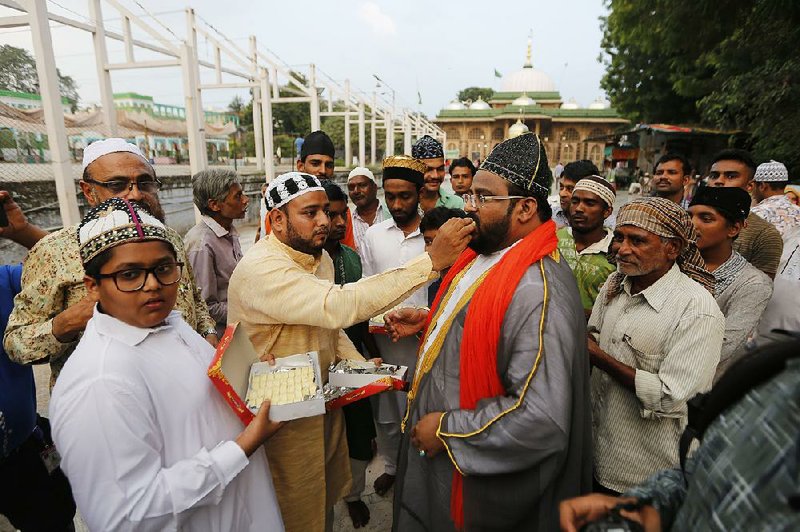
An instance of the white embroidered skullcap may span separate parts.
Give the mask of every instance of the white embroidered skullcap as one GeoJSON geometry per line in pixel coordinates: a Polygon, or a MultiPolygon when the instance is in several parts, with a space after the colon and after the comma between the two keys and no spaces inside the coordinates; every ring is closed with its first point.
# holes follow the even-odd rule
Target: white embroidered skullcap
{"type": "Polygon", "coordinates": [[[82,166],[82,170],[85,170],[87,166],[99,158],[110,153],[124,152],[128,152],[141,157],[143,161],[148,162],[141,150],[136,145],[121,138],[109,138],[102,140],[93,142],[84,149],[82,166]]]}
{"type": "Polygon", "coordinates": [[[78,231],[79,248],[83,264],[87,263],[99,254],[112,247],[129,242],[136,242],[148,240],[160,240],[172,245],[164,225],[149,212],[146,207],[138,202],[131,202],[123,198],[114,197],[107,200],[90,210],[79,224],[78,231]]]}
{"type": "Polygon", "coordinates": [[[754,178],[755,182],[785,182],[789,181],[789,177],[787,168],[783,163],[772,160],[771,161],[760,164],[757,168],[754,178]]]}
{"type": "Polygon", "coordinates": [[[294,199],[309,192],[317,191],[326,192],[319,180],[310,174],[293,171],[281,175],[272,180],[269,184],[265,196],[269,210],[279,208],[294,199]]]}
{"type": "Polygon", "coordinates": [[[590,175],[580,179],[575,185],[573,189],[573,193],[576,191],[587,191],[595,194],[603,200],[608,206],[613,208],[616,199],[616,195],[610,183],[602,177],[594,175],[590,175]]]}
{"type": "Polygon", "coordinates": [[[368,168],[364,167],[356,167],[349,173],[348,178],[348,183],[353,177],[360,176],[364,176],[371,180],[372,182],[376,182],[374,175],[368,168]]]}

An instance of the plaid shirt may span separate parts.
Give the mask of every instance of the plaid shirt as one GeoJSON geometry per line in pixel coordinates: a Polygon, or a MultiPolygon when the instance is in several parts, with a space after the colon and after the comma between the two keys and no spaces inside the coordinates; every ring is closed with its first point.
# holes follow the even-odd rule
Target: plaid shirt
{"type": "Polygon", "coordinates": [[[786,369],[768,382],[753,389],[740,401],[720,415],[709,427],[700,447],[686,465],[688,490],[681,470],[676,468],[661,471],[625,494],[631,496],[651,499],[660,513],[662,530],[717,530],[732,531],[800,529],[800,513],[789,506],[787,497],[800,493],[800,369],[800,360],[789,360],[786,369]]]}

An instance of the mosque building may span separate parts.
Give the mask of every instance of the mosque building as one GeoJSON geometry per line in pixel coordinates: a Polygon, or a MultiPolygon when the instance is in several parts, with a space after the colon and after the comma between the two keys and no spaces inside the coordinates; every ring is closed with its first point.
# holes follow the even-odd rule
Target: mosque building
{"type": "Polygon", "coordinates": [[[439,112],[434,122],[446,131],[446,156],[450,159],[465,155],[474,160],[483,160],[494,147],[503,140],[530,131],[537,132],[545,145],[551,165],[589,158],[601,169],[605,158],[606,138],[620,128],[630,126],[630,122],[621,116],[605,101],[597,99],[586,107],[580,107],[574,99],[564,102],[551,77],[547,74],[534,68],[531,59],[531,42],[529,38],[525,63],[522,69],[502,77],[501,89],[487,101],[479,98],[475,101],[462,102],[454,100],[439,112]]]}

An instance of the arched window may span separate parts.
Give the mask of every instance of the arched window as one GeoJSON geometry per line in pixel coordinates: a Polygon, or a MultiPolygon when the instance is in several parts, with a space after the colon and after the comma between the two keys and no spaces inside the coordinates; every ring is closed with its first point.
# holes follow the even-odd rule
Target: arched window
{"type": "Polygon", "coordinates": [[[589,158],[599,169],[602,165],[602,151],[600,146],[595,144],[591,147],[590,152],[589,158]]]}
{"type": "Polygon", "coordinates": [[[572,162],[575,158],[575,150],[573,145],[566,145],[562,147],[562,155],[561,159],[566,162],[572,162]]]}
{"type": "Polygon", "coordinates": [[[588,138],[595,139],[595,140],[599,137],[606,135],[606,131],[601,128],[596,128],[592,129],[588,136],[588,138]]]}
{"type": "Polygon", "coordinates": [[[573,142],[578,141],[580,137],[578,131],[573,128],[569,128],[562,134],[562,140],[569,142],[573,142]]]}
{"type": "Polygon", "coordinates": [[[449,139],[458,140],[461,138],[459,129],[452,128],[454,129],[447,129],[446,131],[446,135],[449,139]]]}
{"type": "Polygon", "coordinates": [[[471,140],[481,140],[483,135],[483,131],[479,128],[473,128],[469,130],[468,137],[471,140]]]}
{"type": "Polygon", "coordinates": [[[447,146],[447,150],[450,151],[458,150],[458,145],[455,143],[449,142],[447,146]]]}
{"type": "Polygon", "coordinates": [[[492,135],[492,139],[495,140],[503,140],[504,134],[503,128],[499,127],[493,130],[492,135]]]}

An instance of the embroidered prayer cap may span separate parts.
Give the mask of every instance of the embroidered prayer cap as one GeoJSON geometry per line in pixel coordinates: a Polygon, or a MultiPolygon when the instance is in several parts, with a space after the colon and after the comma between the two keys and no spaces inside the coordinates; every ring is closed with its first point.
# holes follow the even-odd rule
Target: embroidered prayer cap
{"type": "Polygon", "coordinates": [[[160,240],[166,242],[172,247],[166,228],[158,219],[153,216],[144,204],[136,201],[132,202],[123,198],[113,197],[96,206],[88,212],[78,226],[78,236],[81,259],[84,265],[104,251],[121,244],[153,240],[160,240]]]}
{"type": "Polygon", "coordinates": [[[423,135],[412,147],[412,157],[419,159],[424,159],[443,158],[444,154],[442,144],[429,135],[423,135]]]}
{"type": "Polygon", "coordinates": [[[759,182],[785,182],[789,181],[789,177],[787,168],[783,163],[772,160],[771,161],[763,163],[758,166],[754,176],[754,181],[759,182]]]}
{"type": "Polygon", "coordinates": [[[616,197],[616,194],[612,186],[608,181],[601,177],[596,175],[591,175],[580,179],[574,186],[573,192],[582,190],[593,193],[602,199],[607,205],[609,207],[613,208],[616,197]]]}
{"type": "Polygon", "coordinates": [[[111,153],[124,152],[128,152],[138,156],[145,162],[149,164],[143,153],[136,145],[121,138],[108,138],[108,139],[96,141],[87,146],[84,150],[82,165],[82,171],[86,169],[88,165],[103,156],[111,153]]]}
{"type": "MultiPolygon", "coordinates": [[[[705,263],[696,245],[697,235],[688,213],[677,204],[664,198],[654,197],[634,199],[622,207],[617,216],[616,227],[631,225],[645,230],[661,237],[681,240],[682,248],[676,262],[682,272],[700,284],[714,295],[714,276],[706,270],[705,263]]],[[[609,278],[606,302],[610,302],[622,289],[623,273],[615,272],[609,278]]]]}
{"type": "Polygon", "coordinates": [[[402,179],[411,182],[421,188],[424,184],[424,175],[427,169],[426,165],[421,161],[415,158],[404,155],[388,156],[383,161],[383,179],[384,183],[388,179],[402,179]]]}
{"type": "Polygon", "coordinates": [[[279,208],[294,199],[309,192],[317,191],[326,192],[318,178],[309,174],[293,171],[278,176],[269,183],[265,195],[268,209],[279,208]]]}
{"type": "Polygon", "coordinates": [[[735,221],[743,221],[748,217],[750,210],[751,198],[749,194],[741,188],[735,187],[709,187],[699,187],[689,206],[704,205],[710,206],[719,211],[722,215],[735,221]]]}
{"type": "Polygon", "coordinates": [[[364,167],[356,167],[348,174],[348,184],[351,179],[358,176],[362,176],[366,177],[374,183],[376,182],[374,175],[368,168],[364,167]]]}
{"type": "Polygon", "coordinates": [[[545,150],[538,136],[533,133],[526,133],[519,136],[503,141],[494,148],[481,165],[479,169],[493,173],[499,176],[524,190],[546,197],[552,184],[552,174],[549,167],[545,150]]]}
{"type": "Polygon", "coordinates": [[[320,130],[309,133],[304,139],[304,141],[300,151],[300,159],[303,160],[309,155],[318,154],[327,155],[334,159],[335,153],[335,147],[330,137],[324,132],[320,130]]]}

